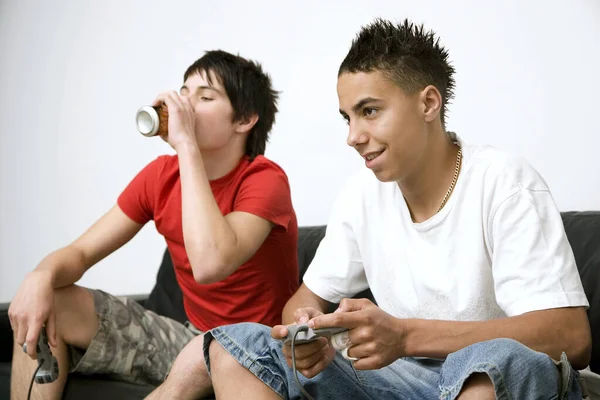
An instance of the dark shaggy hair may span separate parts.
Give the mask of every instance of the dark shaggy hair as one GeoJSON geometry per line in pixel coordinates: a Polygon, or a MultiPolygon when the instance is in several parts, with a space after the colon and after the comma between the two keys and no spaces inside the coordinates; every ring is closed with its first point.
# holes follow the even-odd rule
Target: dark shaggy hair
{"type": "Polygon", "coordinates": [[[346,72],[368,72],[379,70],[406,92],[410,94],[423,89],[429,85],[435,86],[442,95],[441,123],[445,128],[445,116],[448,104],[453,97],[455,82],[453,76],[455,71],[448,61],[448,51],[439,44],[439,40],[432,31],[425,31],[423,25],[416,25],[406,20],[399,24],[376,18],[375,21],[362,28],[353,41],[350,50],[340,66],[338,76],[346,72]]]}
{"type": "Polygon", "coordinates": [[[190,75],[205,73],[207,81],[212,84],[210,72],[214,73],[220,83],[224,88],[234,110],[234,121],[243,120],[249,118],[254,114],[258,114],[258,119],[247,138],[245,153],[252,159],[258,155],[264,155],[270,131],[275,121],[277,110],[278,91],[273,90],[271,80],[268,74],[263,71],[259,63],[219,50],[207,52],[187,69],[184,75],[184,82],[190,75]]]}

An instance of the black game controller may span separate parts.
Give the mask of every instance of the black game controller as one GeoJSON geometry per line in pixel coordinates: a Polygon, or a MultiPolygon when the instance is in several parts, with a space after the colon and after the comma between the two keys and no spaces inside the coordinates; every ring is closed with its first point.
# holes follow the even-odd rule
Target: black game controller
{"type": "MultiPolygon", "coordinates": [[[[38,384],[50,383],[56,381],[59,375],[58,364],[57,360],[52,354],[49,346],[45,327],[42,327],[38,339],[36,349],[36,353],[38,364],[38,368],[34,378],[34,381],[38,384]]],[[[23,346],[23,351],[27,353],[27,345],[26,342],[23,346]]]]}
{"type": "Polygon", "coordinates": [[[287,337],[283,339],[285,343],[289,343],[293,340],[295,335],[294,345],[297,345],[311,342],[315,340],[319,337],[326,337],[331,336],[335,334],[343,332],[349,330],[346,328],[337,327],[316,329],[314,330],[310,328],[306,325],[292,325],[287,327],[288,329],[288,333],[287,337]]]}

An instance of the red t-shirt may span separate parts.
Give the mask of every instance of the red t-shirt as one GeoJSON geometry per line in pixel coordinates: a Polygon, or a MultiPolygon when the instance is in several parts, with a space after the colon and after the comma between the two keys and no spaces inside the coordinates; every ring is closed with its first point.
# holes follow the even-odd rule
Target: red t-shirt
{"type": "Polygon", "coordinates": [[[251,161],[246,156],[228,175],[210,182],[212,192],[223,215],[236,211],[247,212],[271,221],[276,225],[260,248],[250,259],[224,280],[210,284],[199,284],[195,281],[185,249],[183,237],[181,183],[177,156],[160,156],[145,167],[132,181],[118,198],[118,206],[133,220],[142,224],[154,219],[158,232],[164,236],[174,265],[177,280],[182,290],[185,310],[190,322],[200,330],[205,331],[217,326],[241,322],[257,322],[272,326],[281,323],[282,308],[299,286],[297,254],[298,227],[295,212],[292,205],[290,186],[285,172],[275,163],[260,155],[251,161]]]}

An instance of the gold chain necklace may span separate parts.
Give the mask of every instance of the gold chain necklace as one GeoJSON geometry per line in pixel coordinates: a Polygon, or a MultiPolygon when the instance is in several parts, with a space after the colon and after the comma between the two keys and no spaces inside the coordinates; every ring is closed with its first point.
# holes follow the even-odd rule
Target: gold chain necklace
{"type": "Polygon", "coordinates": [[[450,186],[447,191],[445,196],[437,212],[438,212],[443,208],[451,194],[455,186],[458,176],[461,164],[462,156],[462,154],[461,147],[459,146],[457,154],[454,176],[450,186]]]}

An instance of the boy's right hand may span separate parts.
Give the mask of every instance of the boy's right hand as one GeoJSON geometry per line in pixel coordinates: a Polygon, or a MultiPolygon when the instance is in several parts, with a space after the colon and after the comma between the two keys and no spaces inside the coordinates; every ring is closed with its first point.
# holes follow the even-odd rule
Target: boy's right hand
{"type": "MultiPolygon", "coordinates": [[[[314,377],[326,368],[333,360],[335,356],[335,348],[329,344],[328,338],[320,337],[313,341],[308,343],[295,346],[295,355],[296,367],[298,371],[308,378],[314,377]]],[[[295,325],[299,325],[306,324],[310,319],[323,314],[323,313],[311,307],[297,309],[294,314],[295,325]]],[[[281,340],[286,339],[288,332],[287,326],[283,325],[276,325],[271,330],[271,336],[276,339],[281,340]]],[[[291,342],[284,345],[282,350],[286,358],[289,367],[292,368],[292,361],[291,342]]]]}
{"type": "Polygon", "coordinates": [[[47,272],[35,270],[27,275],[10,305],[8,312],[16,343],[22,347],[25,342],[27,345],[27,353],[32,359],[36,359],[36,347],[41,328],[45,323],[49,342],[53,347],[57,347],[54,311],[54,290],[47,272]]]}

